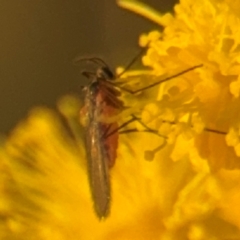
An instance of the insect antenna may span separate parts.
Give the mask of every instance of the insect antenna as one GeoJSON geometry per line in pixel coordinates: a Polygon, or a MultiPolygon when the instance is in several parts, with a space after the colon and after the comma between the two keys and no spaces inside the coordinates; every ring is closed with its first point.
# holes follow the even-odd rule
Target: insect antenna
{"type": "Polygon", "coordinates": [[[91,62],[97,64],[99,66],[104,67],[108,67],[108,66],[101,58],[95,57],[77,57],[79,58],[75,58],[73,61],[74,66],[75,65],[79,65],[80,62],[91,62]]]}
{"type": "Polygon", "coordinates": [[[86,58],[82,60],[86,60],[94,63],[102,67],[104,67],[109,68],[109,67],[106,63],[105,61],[100,58],[96,57],[91,57],[93,58],[86,58]]]}

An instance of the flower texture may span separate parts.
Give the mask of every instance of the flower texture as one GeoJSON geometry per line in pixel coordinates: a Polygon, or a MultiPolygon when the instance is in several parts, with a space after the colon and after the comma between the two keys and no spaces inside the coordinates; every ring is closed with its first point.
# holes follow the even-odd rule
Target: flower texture
{"type": "Polygon", "coordinates": [[[161,239],[165,240],[184,239],[198,240],[205,239],[240,239],[240,212],[238,205],[240,199],[239,116],[238,112],[240,84],[238,78],[240,69],[238,56],[239,46],[239,21],[240,5],[238,1],[222,0],[183,0],[174,7],[174,14],[161,14],[137,1],[119,1],[119,5],[140,13],[164,27],[163,31],[154,31],[140,37],[140,45],[148,49],[142,63],[151,70],[135,72],[128,72],[119,80],[124,88],[133,89],[140,89],[170,78],[166,81],[132,95],[121,91],[126,108],[117,118],[121,125],[133,114],[140,119],[124,129],[136,129],[140,132],[119,135],[116,164],[110,169],[111,181],[111,204],[110,215],[104,220],[99,220],[95,214],[89,188],[86,163],[87,159],[83,142],[84,128],[80,123],[79,116],[80,103],[74,97],[67,97],[58,104],[60,114],[55,111],[44,108],[39,108],[31,112],[28,118],[17,126],[0,151],[2,175],[0,179],[2,195],[0,207],[1,224],[0,239],[43,239],[47,240],[84,239],[139,239],[161,239]]]}

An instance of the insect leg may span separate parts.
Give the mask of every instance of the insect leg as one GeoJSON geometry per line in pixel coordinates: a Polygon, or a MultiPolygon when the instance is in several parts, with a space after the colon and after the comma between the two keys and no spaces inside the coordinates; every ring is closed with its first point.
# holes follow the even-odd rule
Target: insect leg
{"type": "Polygon", "coordinates": [[[107,138],[113,134],[117,132],[121,129],[125,127],[129,124],[137,120],[134,118],[133,118],[129,120],[124,123],[112,131],[110,132],[107,131],[111,128],[111,124],[109,125],[104,134],[104,138],[107,138]]]}
{"type": "MultiPolygon", "coordinates": [[[[144,90],[146,90],[162,83],[177,77],[182,75],[195,69],[199,68],[203,66],[203,64],[200,64],[184,70],[176,74],[171,76],[164,79],[151,84],[143,88],[135,90],[128,89],[124,87],[118,86],[117,87],[122,90],[131,94],[135,94],[144,90]]],[[[113,83],[112,83],[113,85],[115,84],[113,83]]]]}
{"type": "Polygon", "coordinates": [[[144,47],[127,65],[123,71],[116,77],[119,78],[132,67],[132,66],[143,54],[146,50],[144,47]]]}
{"type": "MultiPolygon", "coordinates": [[[[165,147],[167,144],[167,137],[158,133],[157,131],[150,128],[143,123],[140,118],[139,118],[132,114],[132,120],[137,121],[144,127],[147,129],[143,131],[140,132],[145,132],[152,133],[164,139],[163,142],[159,146],[152,150],[147,150],[144,152],[144,156],[145,160],[150,161],[152,161],[154,158],[155,154],[165,147]]],[[[119,132],[119,134],[135,132],[139,132],[136,128],[134,129],[129,129],[122,131],[119,132]]]]}

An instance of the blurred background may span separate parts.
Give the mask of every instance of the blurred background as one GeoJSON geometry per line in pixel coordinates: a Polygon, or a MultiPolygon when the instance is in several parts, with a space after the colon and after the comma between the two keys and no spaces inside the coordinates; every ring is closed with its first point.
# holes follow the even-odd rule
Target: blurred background
{"type": "MultiPolygon", "coordinates": [[[[0,87],[1,91],[0,98],[0,133],[7,133],[35,106],[43,105],[53,107],[61,96],[68,93],[78,93],[86,80],[80,75],[81,69],[73,65],[72,60],[78,56],[97,56],[103,58],[113,69],[119,65],[124,66],[139,52],[138,38],[141,33],[160,28],[158,26],[144,18],[126,10],[119,8],[114,0],[69,0],[0,0],[0,87]]],[[[162,12],[171,11],[176,0],[141,0],[162,12]]]]}

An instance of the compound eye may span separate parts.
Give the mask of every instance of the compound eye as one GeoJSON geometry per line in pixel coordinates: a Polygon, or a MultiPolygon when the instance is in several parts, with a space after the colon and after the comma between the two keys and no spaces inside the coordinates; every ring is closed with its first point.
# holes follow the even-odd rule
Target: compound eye
{"type": "Polygon", "coordinates": [[[102,67],[98,69],[97,72],[97,76],[100,78],[108,80],[113,80],[115,77],[111,70],[107,67],[102,67]]]}

